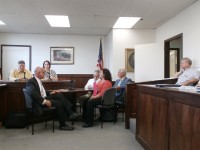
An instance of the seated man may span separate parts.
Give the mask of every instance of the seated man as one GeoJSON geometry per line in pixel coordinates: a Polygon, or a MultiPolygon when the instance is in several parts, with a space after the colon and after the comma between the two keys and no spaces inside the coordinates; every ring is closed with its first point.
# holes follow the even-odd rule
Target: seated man
{"type": "Polygon", "coordinates": [[[119,69],[118,74],[119,79],[117,80],[116,81],[113,87],[115,87],[117,92],[116,93],[116,103],[122,104],[123,102],[124,104],[123,94],[126,87],[126,84],[130,82],[132,82],[132,80],[126,77],[126,73],[125,69],[119,69]]]}
{"type": "Polygon", "coordinates": [[[35,77],[29,79],[26,85],[26,88],[28,93],[33,99],[33,103],[37,108],[44,107],[52,107],[50,106],[56,107],[56,111],[59,123],[60,123],[59,129],[62,130],[72,130],[75,128],[71,126],[70,126],[65,123],[65,116],[67,115],[69,120],[74,120],[80,117],[82,117],[78,114],[74,113],[71,109],[72,104],[60,93],[57,91],[52,91],[47,97],[46,92],[42,84],[41,80],[42,78],[43,80],[45,71],[44,68],[38,67],[35,70],[35,77]]]}
{"type": "Polygon", "coordinates": [[[29,70],[25,69],[25,62],[23,60],[19,60],[21,61],[18,61],[18,69],[15,69],[10,72],[9,77],[9,81],[21,81],[30,79],[32,76],[32,74],[29,70]]]}
{"type": "MultiPolygon", "coordinates": [[[[95,70],[94,75],[93,73],[93,78],[88,80],[88,81],[84,88],[85,88],[85,90],[93,90],[93,86],[95,82],[95,84],[97,83],[102,79],[99,78],[100,74],[100,71],[99,70],[95,70]]],[[[89,91],[87,94],[80,97],[79,97],[77,101],[82,105],[83,101],[86,100],[90,99],[90,98],[92,94],[92,93],[93,92],[89,91]]]]}
{"type": "Polygon", "coordinates": [[[178,77],[178,80],[176,84],[182,85],[184,86],[193,85],[199,81],[199,75],[197,71],[195,69],[191,68],[192,62],[189,58],[186,57],[182,59],[180,66],[180,71],[175,74],[175,77],[178,77]]]}

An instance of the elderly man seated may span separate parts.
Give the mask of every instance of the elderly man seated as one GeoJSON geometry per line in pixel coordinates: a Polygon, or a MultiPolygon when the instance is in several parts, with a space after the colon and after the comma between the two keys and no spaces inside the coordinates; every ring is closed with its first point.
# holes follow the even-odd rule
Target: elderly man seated
{"type": "Polygon", "coordinates": [[[180,71],[175,74],[175,77],[178,77],[178,80],[176,84],[182,85],[185,86],[194,86],[199,80],[199,75],[197,71],[198,70],[196,70],[192,68],[191,67],[192,63],[191,59],[190,59],[186,57],[182,59],[180,66],[180,71]]]}
{"type": "Polygon", "coordinates": [[[120,70],[119,68],[118,75],[119,79],[117,80],[116,81],[113,87],[115,87],[117,92],[116,93],[116,103],[124,103],[124,101],[123,94],[126,87],[126,84],[130,82],[132,82],[132,81],[131,79],[126,77],[126,73],[125,69],[121,68],[120,70]]]}

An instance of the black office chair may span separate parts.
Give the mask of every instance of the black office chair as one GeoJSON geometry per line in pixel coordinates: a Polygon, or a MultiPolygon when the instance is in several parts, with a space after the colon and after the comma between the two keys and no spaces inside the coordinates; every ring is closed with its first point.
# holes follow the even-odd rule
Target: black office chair
{"type": "Polygon", "coordinates": [[[106,114],[105,112],[109,110],[111,110],[111,112],[114,124],[115,124],[116,120],[115,103],[115,97],[116,89],[114,88],[110,88],[106,90],[103,95],[101,101],[101,105],[98,105],[95,107],[100,109],[100,114],[101,128],[103,128],[104,115],[106,114]]]}
{"type": "Polygon", "coordinates": [[[53,133],[54,131],[54,114],[56,110],[56,108],[54,107],[46,108],[42,108],[41,106],[41,113],[40,115],[36,115],[35,113],[36,109],[32,99],[30,95],[28,94],[26,89],[24,87],[23,92],[25,97],[26,111],[26,126],[28,131],[28,125],[31,124],[32,128],[32,135],[34,135],[34,124],[36,123],[45,122],[45,126],[47,127],[47,121],[52,119],[52,125],[53,123],[52,127],[53,133]]]}
{"type": "Polygon", "coordinates": [[[126,91],[124,90],[120,98],[121,100],[122,101],[117,101],[117,97],[116,100],[115,104],[116,112],[116,118],[118,118],[118,113],[121,113],[122,115],[122,121],[124,121],[126,108],[126,91]]]}

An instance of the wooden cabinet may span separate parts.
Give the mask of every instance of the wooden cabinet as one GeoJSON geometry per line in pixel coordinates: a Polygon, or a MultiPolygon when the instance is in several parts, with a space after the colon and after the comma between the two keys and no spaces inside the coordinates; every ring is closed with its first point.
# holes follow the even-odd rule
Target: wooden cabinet
{"type": "Polygon", "coordinates": [[[150,81],[142,82],[138,82],[127,84],[126,91],[126,107],[125,124],[125,128],[129,129],[129,119],[131,118],[135,118],[136,116],[137,107],[138,95],[138,89],[137,85],[144,84],[172,84],[176,83],[177,79],[178,78],[173,78],[175,79],[166,79],[150,81]]]}
{"type": "Polygon", "coordinates": [[[200,94],[195,92],[180,91],[176,89],[166,88],[157,88],[154,86],[142,85],[138,85],[138,93],[139,97],[137,106],[136,127],[136,138],[141,144],[145,149],[154,150],[188,150],[199,149],[200,145],[199,138],[200,140],[200,94]]]}

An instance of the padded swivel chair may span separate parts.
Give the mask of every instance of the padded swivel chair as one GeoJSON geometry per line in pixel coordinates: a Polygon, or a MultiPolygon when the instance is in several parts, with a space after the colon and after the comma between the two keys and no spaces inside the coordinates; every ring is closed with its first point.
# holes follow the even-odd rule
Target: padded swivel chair
{"type": "Polygon", "coordinates": [[[31,96],[28,94],[26,89],[24,87],[23,92],[25,97],[26,115],[26,126],[28,131],[28,125],[31,124],[32,128],[32,135],[34,135],[34,124],[37,123],[41,122],[45,122],[45,126],[47,127],[47,121],[52,119],[52,129],[54,133],[54,114],[56,110],[56,108],[55,107],[45,108],[41,108],[41,113],[40,115],[36,115],[35,113],[36,109],[31,96]]]}
{"type": "Polygon", "coordinates": [[[105,113],[105,111],[111,110],[112,112],[114,125],[116,121],[115,101],[115,97],[116,89],[114,88],[110,88],[106,90],[103,95],[101,101],[101,105],[98,105],[95,107],[100,109],[100,114],[101,128],[103,128],[103,121],[105,120],[103,120],[105,113]]]}

